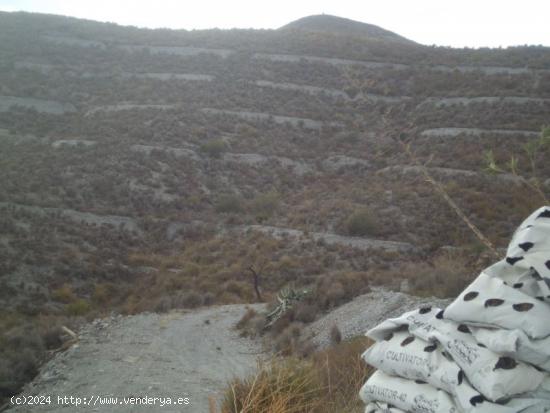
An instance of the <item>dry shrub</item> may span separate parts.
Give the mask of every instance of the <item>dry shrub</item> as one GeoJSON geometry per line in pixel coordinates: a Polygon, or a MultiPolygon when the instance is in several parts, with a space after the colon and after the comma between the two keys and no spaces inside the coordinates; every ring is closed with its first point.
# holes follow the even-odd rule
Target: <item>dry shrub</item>
{"type": "Polygon", "coordinates": [[[180,294],[176,297],[176,305],[186,308],[195,308],[201,306],[203,303],[203,297],[198,293],[194,291],[184,293],[180,294]]]}
{"type": "Polygon", "coordinates": [[[292,359],[286,360],[276,360],[266,365],[259,365],[259,371],[256,375],[244,380],[234,380],[226,391],[222,406],[221,413],[295,413],[310,412],[321,407],[322,400],[323,386],[317,371],[313,367],[313,363],[292,359]]]}
{"type": "Polygon", "coordinates": [[[435,257],[431,262],[406,263],[401,265],[396,269],[391,271],[388,278],[393,278],[395,282],[404,279],[408,279],[410,283],[410,293],[419,296],[433,296],[443,298],[454,298],[472,281],[477,271],[471,268],[468,261],[465,257],[456,254],[446,253],[435,257]]]}
{"type": "Polygon", "coordinates": [[[325,350],[317,352],[312,356],[316,370],[320,372],[324,386],[327,390],[327,399],[326,404],[327,408],[322,412],[362,412],[364,408],[363,404],[359,399],[358,394],[361,387],[374,371],[374,369],[366,364],[361,357],[363,353],[372,343],[371,339],[361,336],[350,340],[344,341],[325,350]]]}
{"type": "Polygon", "coordinates": [[[206,292],[203,296],[203,305],[208,306],[213,304],[215,300],[215,298],[214,294],[210,292],[206,292]]]}
{"type": "Polygon", "coordinates": [[[246,298],[251,295],[251,289],[250,282],[238,281],[234,280],[230,280],[223,284],[223,289],[228,292],[233,294],[239,297],[246,298]]]}
{"type": "Polygon", "coordinates": [[[358,396],[359,389],[373,371],[361,360],[360,356],[371,343],[364,336],[339,344],[326,350],[316,352],[309,359],[286,358],[277,358],[266,364],[260,364],[256,374],[246,379],[234,379],[226,390],[221,409],[222,413],[332,413],[336,412],[357,413],[363,411],[364,407],[358,396]]]}
{"type": "Polygon", "coordinates": [[[44,326],[41,330],[42,339],[44,346],[48,349],[56,349],[60,347],[63,342],[61,337],[62,335],[62,330],[59,323],[55,323],[48,326],[44,326]]]}
{"type": "Polygon", "coordinates": [[[248,307],[247,307],[246,311],[241,318],[237,323],[235,327],[240,330],[242,330],[241,335],[246,336],[250,335],[250,328],[252,324],[252,320],[256,318],[258,316],[258,312],[252,308],[248,307]]]}
{"type": "Polygon", "coordinates": [[[271,191],[271,192],[264,193],[257,196],[252,200],[251,204],[251,208],[257,219],[264,220],[270,217],[277,210],[280,200],[280,195],[276,192],[271,191]]]}
{"type": "Polygon", "coordinates": [[[370,210],[366,208],[362,208],[355,211],[350,215],[344,223],[344,229],[346,234],[353,236],[371,236],[376,234],[378,230],[377,222],[370,210]]]}
{"type": "Polygon", "coordinates": [[[296,305],[295,310],[295,320],[301,322],[306,323],[310,323],[314,321],[316,317],[318,312],[318,307],[312,304],[302,302],[296,305]]]}
{"type": "Polygon", "coordinates": [[[25,383],[29,381],[37,374],[42,355],[29,348],[24,348],[14,352],[4,354],[1,360],[0,367],[0,400],[4,397],[10,396],[16,393],[25,383]]]}
{"type": "Polygon", "coordinates": [[[366,272],[336,272],[320,276],[317,280],[313,296],[316,304],[322,310],[326,310],[332,308],[350,301],[357,296],[366,293],[370,291],[369,284],[369,274],[366,272]]]}
{"type": "Polygon", "coordinates": [[[95,283],[92,295],[92,302],[102,305],[110,302],[114,295],[116,290],[116,286],[112,283],[95,283]]]}
{"type": "Polygon", "coordinates": [[[235,195],[222,195],[217,201],[215,208],[217,213],[242,213],[244,209],[243,208],[243,201],[239,196],[235,195]]]}
{"type": "Polygon", "coordinates": [[[294,322],[289,324],[285,329],[272,339],[273,341],[273,349],[275,353],[282,355],[288,356],[299,353],[302,346],[302,342],[301,338],[303,326],[303,324],[294,322]]]}
{"type": "Polygon", "coordinates": [[[247,306],[247,310],[245,313],[241,318],[236,325],[236,328],[241,329],[242,329],[249,325],[250,321],[259,314],[252,308],[248,307],[247,306]]]}
{"type": "Polygon", "coordinates": [[[266,320],[265,315],[257,312],[253,308],[248,308],[246,312],[236,325],[236,329],[240,330],[240,335],[244,337],[255,337],[261,334],[264,330],[266,324],[266,320]]]}
{"type": "Polygon", "coordinates": [[[76,300],[76,297],[73,291],[71,286],[67,284],[64,284],[64,285],[52,291],[52,298],[57,301],[64,303],[70,303],[76,300]]]}
{"type": "Polygon", "coordinates": [[[154,307],[154,311],[161,313],[167,312],[173,309],[179,309],[196,308],[202,306],[205,302],[206,299],[211,300],[210,295],[205,294],[204,296],[194,291],[187,292],[180,292],[176,294],[168,296],[166,295],[162,296],[156,300],[154,307]]]}
{"type": "Polygon", "coordinates": [[[44,347],[42,339],[34,326],[29,324],[23,326],[14,328],[9,331],[5,335],[7,342],[15,349],[19,349],[28,348],[32,350],[37,353],[41,353],[44,351],[44,347]]]}
{"type": "Polygon", "coordinates": [[[278,335],[272,339],[272,348],[274,353],[278,354],[282,356],[290,356],[293,352],[296,347],[297,343],[297,339],[293,335],[290,330],[290,325],[278,335]]]}
{"type": "Polygon", "coordinates": [[[0,337],[0,400],[5,397],[8,397],[16,393],[22,385],[32,379],[38,373],[38,367],[46,355],[45,346],[42,338],[37,330],[36,325],[28,323],[20,326],[17,326],[3,333],[0,337]]]}
{"type": "Polygon", "coordinates": [[[294,320],[295,309],[292,308],[288,310],[279,318],[272,324],[269,330],[272,336],[276,336],[282,333],[294,320]]]}
{"type": "Polygon", "coordinates": [[[330,331],[330,335],[331,343],[334,344],[339,344],[342,340],[342,335],[340,330],[336,324],[335,324],[331,327],[330,331]]]}
{"type": "Polygon", "coordinates": [[[164,297],[159,298],[156,303],[154,307],[154,311],[159,313],[163,313],[168,312],[171,308],[172,310],[172,300],[171,298],[167,296],[162,296],[164,297]]]}

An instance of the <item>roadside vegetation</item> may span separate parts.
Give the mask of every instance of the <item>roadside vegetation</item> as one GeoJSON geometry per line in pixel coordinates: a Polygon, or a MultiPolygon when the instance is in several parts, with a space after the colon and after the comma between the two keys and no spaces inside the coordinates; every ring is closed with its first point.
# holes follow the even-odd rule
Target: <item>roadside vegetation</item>
{"type": "MultiPolygon", "coordinates": [[[[365,408],[357,396],[361,386],[372,372],[371,368],[366,365],[360,357],[370,343],[368,339],[360,337],[349,341],[339,343],[326,350],[316,352],[307,358],[296,358],[274,359],[270,362],[259,365],[257,373],[247,378],[235,380],[228,385],[221,408],[221,413],[349,413],[362,412],[365,408]]],[[[212,408],[210,413],[218,413],[216,409],[212,408]]]]}

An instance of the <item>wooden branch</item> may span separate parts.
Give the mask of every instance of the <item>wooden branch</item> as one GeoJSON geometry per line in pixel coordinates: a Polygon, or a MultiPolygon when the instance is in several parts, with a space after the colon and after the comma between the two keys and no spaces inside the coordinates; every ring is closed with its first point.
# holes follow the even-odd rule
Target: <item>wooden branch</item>
{"type": "Polygon", "coordinates": [[[434,187],[436,191],[470,229],[475,235],[491,252],[499,260],[503,258],[490,241],[463,212],[460,208],[448,194],[440,183],[433,178],[425,165],[421,163],[411,150],[409,145],[403,138],[408,134],[413,134],[415,130],[413,122],[407,122],[403,125],[399,127],[397,136],[393,135],[397,130],[392,129],[387,117],[393,113],[395,115],[401,115],[403,119],[407,119],[404,113],[398,114],[399,111],[405,109],[404,107],[395,107],[384,114],[381,119],[388,136],[395,142],[396,140],[400,144],[413,163],[420,168],[421,172],[429,183],[434,187]]]}
{"type": "Polygon", "coordinates": [[[435,189],[436,191],[447,203],[472,231],[483,244],[491,251],[494,256],[500,260],[502,257],[488,238],[476,227],[447,193],[441,184],[432,177],[426,166],[419,161],[411,150],[409,145],[400,139],[397,139],[415,165],[419,167],[427,182],[431,184],[435,189]]]}
{"type": "Polygon", "coordinates": [[[71,330],[67,327],[65,326],[61,326],[61,329],[71,337],[72,339],[77,340],[78,340],[78,337],[76,333],[71,330]]]}
{"type": "Polygon", "coordinates": [[[253,266],[251,266],[247,269],[252,272],[253,278],[253,282],[254,288],[258,301],[262,302],[263,300],[259,288],[260,279],[259,281],[259,274],[254,270],[253,266]]]}
{"type": "Polygon", "coordinates": [[[70,338],[62,343],[60,347],[57,348],[50,351],[51,354],[56,354],[64,351],[71,347],[71,346],[79,341],[78,335],[73,331],[72,330],[65,326],[60,326],[61,330],[67,334],[70,338]]]}

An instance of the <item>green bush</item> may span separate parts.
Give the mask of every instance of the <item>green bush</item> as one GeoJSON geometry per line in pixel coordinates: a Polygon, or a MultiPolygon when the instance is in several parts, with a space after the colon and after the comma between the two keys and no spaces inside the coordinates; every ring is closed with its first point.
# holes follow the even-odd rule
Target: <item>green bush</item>
{"type": "Polygon", "coordinates": [[[241,198],[235,195],[224,195],[219,198],[215,208],[217,213],[243,213],[243,207],[241,198]]]}
{"type": "Polygon", "coordinates": [[[213,140],[200,145],[200,151],[213,158],[220,158],[226,150],[226,143],[222,140],[213,140]]]}
{"type": "Polygon", "coordinates": [[[89,302],[83,299],[79,299],[74,302],[67,305],[66,308],[66,312],[68,315],[77,316],[81,316],[87,314],[90,310],[90,306],[89,302]]]}
{"type": "Polygon", "coordinates": [[[377,230],[376,222],[374,217],[369,209],[364,208],[354,211],[348,218],[345,222],[344,226],[347,234],[354,236],[365,236],[374,235],[377,230]]]}
{"type": "Polygon", "coordinates": [[[259,221],[262,221],[270,217],[277,211],[280,199],[280,195],[275,191],[272,191],[256,196],[252,202],[251,207],[256,216],[259,221]]]}

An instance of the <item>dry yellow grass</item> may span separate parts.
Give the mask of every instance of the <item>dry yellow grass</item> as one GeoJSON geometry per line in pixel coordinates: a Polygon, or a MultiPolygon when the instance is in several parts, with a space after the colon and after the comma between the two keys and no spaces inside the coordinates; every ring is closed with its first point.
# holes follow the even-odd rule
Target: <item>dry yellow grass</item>
{"type": "Polygon", "coordinates": [[[359,356],[368,347],[369,341],[365,338],[361,337],[353,340],[341,343],[326,350],[315,353],[308,359],[286,358],[277,358],[267,363],[259,365],[257,373],[246,379],[237,379],[229,384],[221,408],[222,413],[334,413],[343,412],[350,413],[362,411],[363,407],[358,397],[358,391],[371,372],[359,356]]]}

